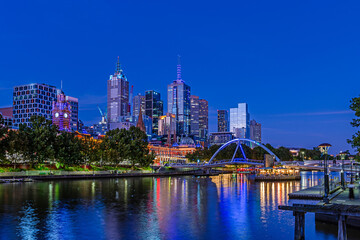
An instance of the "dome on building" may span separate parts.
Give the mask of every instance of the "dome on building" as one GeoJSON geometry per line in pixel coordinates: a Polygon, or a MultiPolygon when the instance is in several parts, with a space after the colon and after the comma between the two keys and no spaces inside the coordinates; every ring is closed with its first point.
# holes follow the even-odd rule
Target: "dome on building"
{"type": "Polygon", "coordinates": [[[183,137],[180,142],[180,146],[190,146],[194,147],[195,145],[195,144],[194,140],[189,137],[183,137]]]}

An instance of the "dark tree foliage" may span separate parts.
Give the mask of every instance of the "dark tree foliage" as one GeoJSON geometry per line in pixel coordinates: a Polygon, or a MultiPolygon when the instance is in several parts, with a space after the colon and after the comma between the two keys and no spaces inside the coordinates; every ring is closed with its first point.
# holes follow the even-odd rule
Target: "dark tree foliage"
{"type": "MultiPolygon", "coordinates": [[[[356,118],[352,119],[351,125],[356,128],[358,129],[360,125],[360,96],[353,98],[350,102],[350,109],[355,112],[355,117],[356,118]]],[[[356,152],[360,152],[360,130],[359,130],[355,132],[355,133],[352,137],[352,138],[348,140],[348,144],[349,142],[352,146],[354,148],[358,151],[356,152]]]]}
{"type": "Polygon", "coordinates": [[[136,127],[131,127],[129,130],[123,129],[110,130],[102,141],[97,140],[87,136],[78,137],[73,133],[59,131],[57,127],[43,117],[34,115],[31,119],[31,126],[21,124],[18,131],[9,131],[0,123],[0,159],[2,163],[11,163],[15,166],[20,160],[29,163],[33,166],[45,163],[56,163],[61,166],[69,166],[85,164],[118,164],[123,161],[129,161],[133,167],[137,166],[146,167],[153,163],[154,155],[149,153],[147,138],[146,134],[136,127]]]}

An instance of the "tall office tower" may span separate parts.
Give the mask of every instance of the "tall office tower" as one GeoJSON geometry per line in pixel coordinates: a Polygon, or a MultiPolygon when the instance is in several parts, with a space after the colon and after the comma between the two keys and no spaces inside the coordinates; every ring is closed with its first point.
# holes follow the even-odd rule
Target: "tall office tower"
{"type": "Polygon", "coordinates": [[[144,96],[139,93],[137,94],[139,95],[134,96],[133,101],[133,116],[135,116],[136,120],[139,115],[139,114],[141,110],[142,115],[145,115],[145,96],[144,96]]]}
{"type": "Polygon", "coordinates": [[[230,132],[234,133],[236,138],[249,138],[250,136],[249,123],[250,125],[250,115],[248,111],[248,107],[247,103],[238,103],[238,107],[236,108],[230,108],[230,132]]]}
{"type": "Polygon", "coordinates": [[[228,132],[229,130],[229,120],[228,111],[226,110],[217,110],[218,120],[218,132],[228,132]]]}
{"type": "Polygon", "coordinates": [[[34,84],[29,84],[17,86],[14,87],[13,96],[13,128],[17,129],[21,123],[30,126],[30,117],[34,115],[40,116],[44,116],[48,120],[52,120],[52,102],[57,100],[57,95],[59,90],[54,86],[44,84],[32,83],[34,84]]]}
{"type": "Polygon", "coordinates": [[[152,123],[153,133],[157,133],[158,131],[158,121],[159,117],[163,115],[163,101],[161,100],[160,93],[157,92],[152,90],[150,90],[145,92],[145,115],[151,117],[152,119],[152,123]]]}
{"type": "Polygon", "coordinates": [[[255,120],[251,120],[250,123],[250,139],[257,141],[257,142],[261,142],[261,124],[256,122],[255,120]]]}
{"type": "Polygon", "coordinates": [[[172,83],[168,85],[167,96],[167,109],[168,113],[174,113],[177,124],[177,131],[176,129],[178,135],[186,135],[190,134],[190,116],[191,112],[190,103],[190,86],[186,85],[184,81],[182,80],[181,75],[181,65],[179,60],[177,67],[177,79],[172,83]]]}
{"type": "Polygon", "coordinates": [[[197,96],[192,95],[190,96],[191,114],[190,133],[192,135],[196,138],[200,137],[199,136],[199,113],[200,109],[199,104],[199,97],[197,96]]]}
{"type": "Polygon", "coordinates": [[[107,98],[108,120],[110,130],[116,128],[115,126],[122,125],[116,124],[112,125],[112,123],[117,123],[122,122],[122,117],[129,116],[130,112],[129,97],[129,83],[120,66],[119,58],[118,56],[117,67],[115,73],[111,75],[107,83],[107,98]]]}
{"type": "Polygon", "coordinates": [[[199,136],[201,140],[205,141],[207,140],[208,132],[208,101],[203,99],[199,99],[199,136]]]}
{"type": "Polygon", "coordinates": [[[57,95],[57,101],[53,101],[52,108],[52,123],[57,126],[58,126],[59,130],[64,131],[71,131],[71,127],[70,123],[71,119],[71,107],[70,103],[66,101],[66,97],[64,93],[62,91],[61,93],[57,95]]]}
{"type": "Polygon", "coordinates": [[[70,120],[70,127],[72,131],[78,131],[78,115],[79,109],[78,102],[78,98],[75,98],[70,96],[66,96],[66,100],[69,104],[71,109],[70,120]]]}

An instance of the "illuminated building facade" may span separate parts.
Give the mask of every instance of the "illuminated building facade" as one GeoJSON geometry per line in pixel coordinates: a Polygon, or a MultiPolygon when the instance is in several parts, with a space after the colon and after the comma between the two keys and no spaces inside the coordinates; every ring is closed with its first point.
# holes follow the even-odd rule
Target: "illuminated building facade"
{"type": "Polygon", "coordinates": [[[165,115],[160,117],[158,121],[158,135],[166,137],[167,141],[167,145],[169,146],[173,143],[176,142],[176,124],[175,115],[173,114],[168,113],[165,115]]]}
{"type": "Polygon", "coordinates": [[[202,141],[206,141],[208,136],[208,101],[204,99],[199,99],[199,139],[202,141]]]}
{"type": "Polygon", "coordinates": [[[196,139],[199,135],[199,113],[200,109],[199,104],[199,97],[197,96],[191,95],[190,99],[191,107],[191,117],[190,130],[190,134],[194,136],[196,139]]]}
{"type": "Polygon", "coordinates": [[[229,130],[229,120],[228,111],[226,110],[217,110],[218,124],[218,132],[228,132],[229,130]]]}
{"type": "Polygon", "coordinates": [[[183,146],[171,147],[163,146],[159,146],[149,145],[148,147],[150,151],[151,152],[155,154],[154,166],[155,165],[163,165],[166,163],[186,163],[188,158],[184,157],[189,153],[193,153],[196,149],[195,147],[183,146]]]}
{"type": "Polygon", "coordinates": [[[238,103],[238,107],[236,108],[230,108],[230,132],[234,133],[236,138],[247,138],[247,140],[250,136],[250,126],[249,128],[250,122],[250,115],[248,111],[248,107],[247,103],[238,103]]]}
{"type": "Polygon", "coordinates": [[[52,103],[57,100],[57,95],[60,91],[54,86],[43,84],[34,83],[32,84],[20,85],[14,87],[13,96],[13,128],[17,129],[21,123],[30,126],[30,116],[42,116],[48,120],[52,120],[52,103]]]}
{"type": "Polygon", "coordinates": [[[234,139],[234,134],[231,132],[217,132],[215,133],[211,133],[209,136],[209,144],[212,145],[222,145],[230,141],[230,140],[234,139]]]}
{"type": "Polygon", "coordinates": [[[257,141],[257,142],[261,142],[261,124],[256,122],[255,120],[251,120],[250,123],[250,139],[257,141]]]}
{"type": "Polygon", "coordinates": [[[152,120],[152,129],[153,133],[157,134],[158,130],[158,123],[159,117],[163,115],[163,101],[161,100],[160,93],[157,92],[153,90],[150,90],[145,92],[145,115],[150,117],[152,120]]]}
{"type": "Polygon", "coordinates": [[[190,135],[190,121],[191,117],[190,96],[190,86],[186,85],[184,81],[182,80],[181,75],[181,66],[180,61],[177,66],[177,79],[172,82],[168,87],[167,92],[167,112],[175,115],[176,122],[177,126],[176,130],[178,135],[182,136],[183,135],[190,135]]]}
{"type": "Polygon", "coordinates": [[[2,125],[8,128],[12,128],[13,118],[13,107],[6,107],[4,108],[0,108],[0,114],[2,119],[0,123],[0,127],[2,125]]]}
{"type": "Polygon", "coordinates": [[[71,107],[70,103],[66,101],[66,97],[64,93],[60,93],[57,97],[57,101],[54,101],[52,107],[52,121],[54,125],[58,126],[59,130],[64,131],[71,131],[71,124],[70,126],[71,118],[71,107]]]}
{"type": "Polygon", "coordinates": [[[107,83],[107,101],[108,117],[107,117],[109,125],[109,130],[115,129],[119,126],[122,126],[121,122],[124,116],[130,116],[129,93],[129,83],[120,66],[119,59],[118,57],[117,67],[115,73],[111,75],[107,83]]]}
{"type": "Polygon", "coordinates": [[[145,115],[145,96],[139,93],[138,95],[134,96],[133,101],[133,117],[134,115],[137,119],[141,110],[142,115],[145,115]]]}
{"type": "Polygon", "coordinates": [[[70,127],[72,131],[78,131],[78,118],[79,106],[78,99],[70,96],[66,96],[66,100],[69,104],[71,109],[70,120],[70,127]]]}

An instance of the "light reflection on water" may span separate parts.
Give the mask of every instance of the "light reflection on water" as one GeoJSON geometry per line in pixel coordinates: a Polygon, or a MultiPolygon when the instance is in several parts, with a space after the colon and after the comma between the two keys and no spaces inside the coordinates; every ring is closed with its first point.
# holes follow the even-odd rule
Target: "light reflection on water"
{"type": "MultiPolygon", "coordinates": [[[[0,184],[0,239],[162,239],[280,239],[293,239],[294,225],[294,220],[291,212],[279,211],[276,206],[288,203],[288,193],[317,184],[322,177],[320,172],[302,172],[302,181],[268,182],[255,182],[252,175],[239,174],[236,179],[229,175],[223,175],[207,178],[181,177],[112,179],[41,182],[17,184],[0,184]]],[[[336,239],[336,232],[330,232],[337,226],[327,225],[315,229],[314,214],[306,214],[306,238],[311,239],[336,239]]],[[[360,233],[351,231],[350,238],[360,233]]]]}

